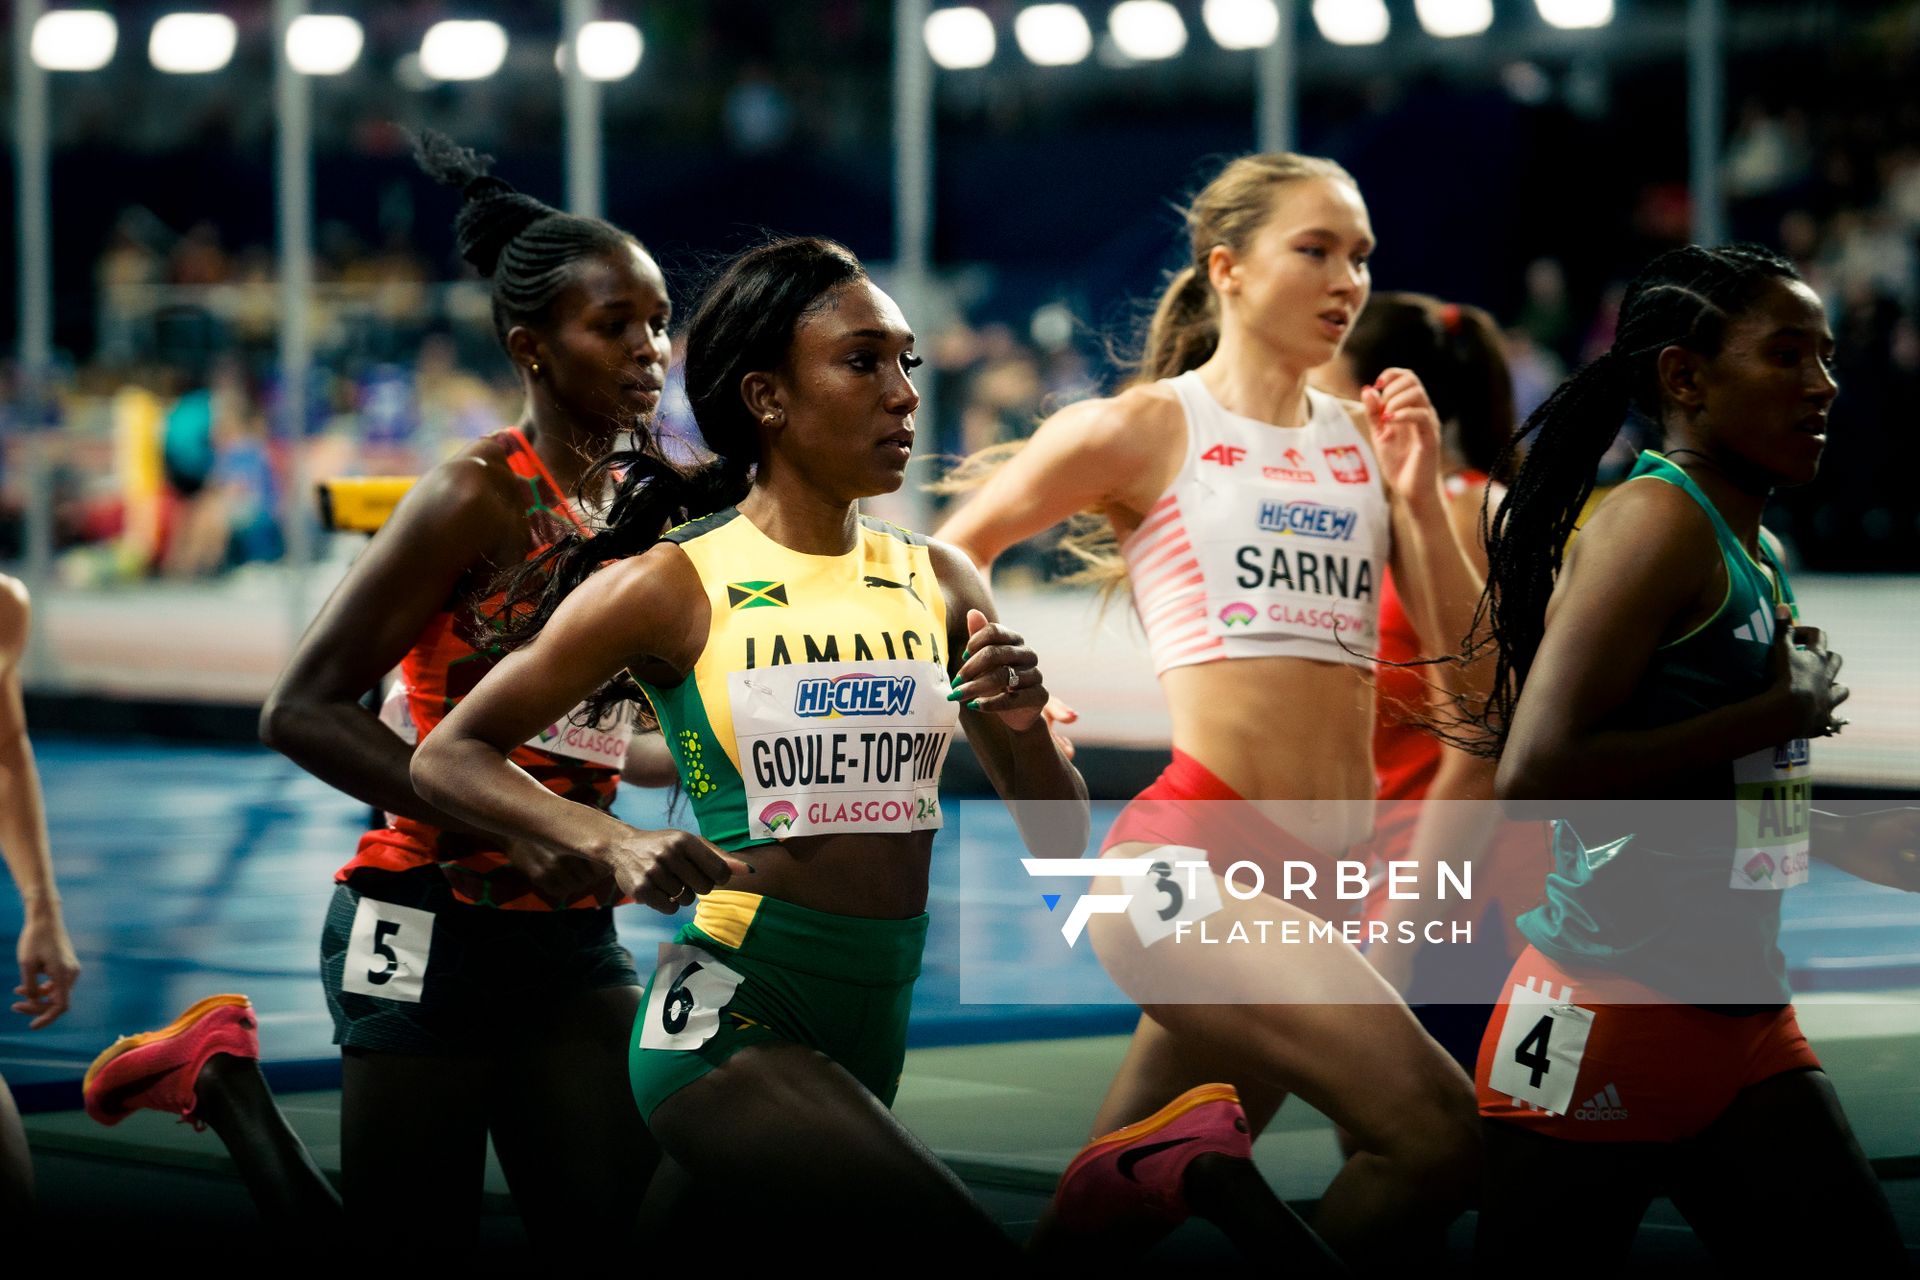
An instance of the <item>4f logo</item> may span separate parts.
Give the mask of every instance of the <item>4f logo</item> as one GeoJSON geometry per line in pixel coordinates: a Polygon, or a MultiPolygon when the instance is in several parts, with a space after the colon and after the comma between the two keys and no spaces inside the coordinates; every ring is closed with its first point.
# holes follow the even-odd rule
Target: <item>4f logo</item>
{"type": "Polygon", "coordinates": [[[1209,461],[1230,468],[1238,465],[1248,452],[1244,447],[1216,444],[1201,454],[1202,460],[1209,461]]]}

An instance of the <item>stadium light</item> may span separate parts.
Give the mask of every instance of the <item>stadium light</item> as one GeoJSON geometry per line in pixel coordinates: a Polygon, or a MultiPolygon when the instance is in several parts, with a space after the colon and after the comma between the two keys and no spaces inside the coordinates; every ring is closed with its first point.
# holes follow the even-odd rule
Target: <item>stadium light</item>
{"type": "Polygon", "coordinates": [[[150,33],[149,59],[157,71],[174,74],[203,74],[220,70],[232,59],[237,40],[237,27],[231,18],[219,13],[178,12],[164,15],[156,21],[150,33]]]}
{"type": "Polygon", "coordinates": [[[1536,4],[1543,19],[1551,25],[1564,29],[1590,29],[1610,25],[1614,15],[1613,0],[1536,0],[1536,4]]]}
{"type": "Polygon", "coordinates": [[[117,43],[117,25],[110,13],[98,10],[70,9],[45,12],[36,20],[30,39],[31,57],[40,68],[50,71],[91,71],[100,69],[112,59],[117,43]]]}
{"type": "Polygon", "coordinates": [[[484,79],[494,74],[504,62],[508,45],[506,33],[497,23],[481,20],[446,20],[434,24],[425,34],[419,52],[421,72],[432,79],[442,81],[462,81],[484,79]]]}
{"type": "MultiPolygon", "coordinates": [[[[590,80],[605,82],[621,80],[633,74],[642,60],[645,44],[641,32],[633,24],[616,21],[593,21],[582,25],[577,38],[583,76],[590,80]]],[[[555,50],[555,69],[563,74],[567,71],[567,44],[561,43],[555,50]]]]}
{"type": "Polygon", "coordinates": [[[1179,12],[1168,0],[1123,0],[1109,14],[1109,30],[1114,42],[1123,54],[1136,61],[1160,60],[1177,56],[1187,44],[1187,31],[1179,12]]]}
{"type": "Polygon", "coordinates": [[[1203,21],[1216,44],[1226,50],[1245,50],[1264,47],[1273,43],[1279,31],[1279,12],[1273,0],[1206,0],[1203,9],[1203,21]]]}
{"type": "Polygon", "coordinates": [[[951,70],[975,69],[989,64],[996,52],[997,42],[992,21],[984,11],[969,5],[938,10],[928,14],[923,29],[924,36],[931,58],[940,67],[951,70]]]}
{"type": "Polygon", "coordinates": [[[1042,66],[1062,66],[1078,63],[1088,56],[1093,46],[1092,33],[1081,10],[1073,4],[1045,3],[1026,7],[1015,18],[1016,40],[1023,54],[1034,64],[1042,66]]]}
{"type": "Polygon", "coordinates": [[[1415,0],[1416,13],[1421,24],[1428,34],[1437,38],[1454,38],[1481,34],[1490,27],[1493,17],[1492,0],[1415,0]]]}
{"type": "Polygon", "coordinates": [[[289,26],[286,39],[288,61],[297,73],[314,76],[343,74],[354,65],[363,49],[364,37],[360,23],[349,16],[308,14],[296,17],[289,26]]]}
{"type": "Polygon", "coordinates": [[[1390,29],[1390,17],[1382,0],[1314,0],[1312,11],[1315,22],[1323,37],[1333,44],[1352,46],[1376,44],[1384,40],[1390,29]]]}

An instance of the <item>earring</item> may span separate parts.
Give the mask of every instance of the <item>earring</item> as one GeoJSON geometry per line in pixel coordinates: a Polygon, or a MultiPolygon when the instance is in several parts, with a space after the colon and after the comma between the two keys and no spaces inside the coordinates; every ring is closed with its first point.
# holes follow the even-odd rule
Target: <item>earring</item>
{"type": "Polygon", "coordinates": [[[762,417],[763,424],[771,426],[777,421],[777,415],[773,413],[768,413],[762,417]]]}
{"type": "Polygon", "coordinates": [[[540,365],[538,361],[532,361],[529,366],[529,373],[533,376],[538,376],[540,369],[540,365]]]}

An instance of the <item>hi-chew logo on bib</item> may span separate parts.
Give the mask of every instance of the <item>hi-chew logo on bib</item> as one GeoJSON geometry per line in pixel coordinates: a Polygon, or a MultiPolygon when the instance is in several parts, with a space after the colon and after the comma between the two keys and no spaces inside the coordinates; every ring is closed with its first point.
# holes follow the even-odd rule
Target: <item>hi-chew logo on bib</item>
{"type": "Polygon", "coordinates": [[[940,827],[938,782],[957,719],[957,706],[942,697],[946,682],[937,663],[902,659],[843,664],[818,662],[760,667],[728,674],[728,691],[752,838],[770,839],[854,832],[899,833],[940,827]]]}
{"type": "Polygon", "coordinates": [[[861,672],[829,678],[802,680],[796,692],[795,714],[805,718],[857,715],[901,716],[908,712],[915,687],[914,677],[890,677],[861,672]]]}
{"type": "Polygon", "coordinates": [[[1262,531],[1331,540],[1350,540],[1358,523],[1359,513],[1352,508],[1334,507],[1310,501],[1261,501],[1258,511],[1258,523],[1262,531]]]}

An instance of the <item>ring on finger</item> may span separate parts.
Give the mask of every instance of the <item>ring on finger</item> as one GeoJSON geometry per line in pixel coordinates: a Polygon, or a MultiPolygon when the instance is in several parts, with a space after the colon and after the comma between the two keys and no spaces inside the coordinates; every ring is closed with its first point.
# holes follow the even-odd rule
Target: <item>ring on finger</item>
{"type": "Polygon", "coordinates": [[[1006,668],[1007,674],[1007,692],[1016,691],[1020,686],[1020,677],[1018,669],[1011,666],[1006,668]]]}

